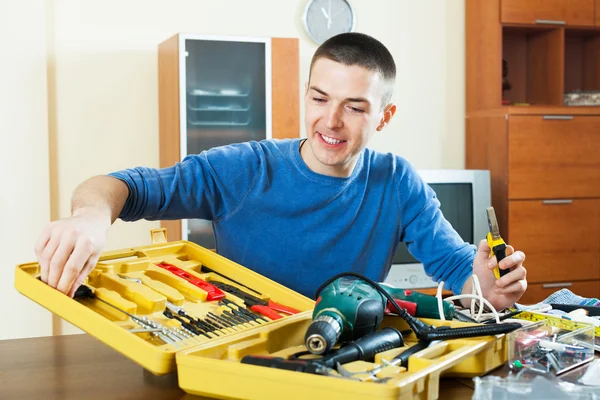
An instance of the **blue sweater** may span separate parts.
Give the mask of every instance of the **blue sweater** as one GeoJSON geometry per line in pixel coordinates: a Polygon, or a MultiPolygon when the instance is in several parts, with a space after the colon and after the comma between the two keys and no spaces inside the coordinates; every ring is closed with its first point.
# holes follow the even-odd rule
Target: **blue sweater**
{"type": "Polygon", "coordinates": [[[351,176],[343,178],[320,175],[307,168],[299,153],[299,139],[242,143],[216,148],[186,158],[171,168],[157,169],[139,167],[109,174],[124,181],[129,188],[130,193],[120,217],[123,221],[196,218],[212,220],[218,253],[312,299],[316,290],[325,280],[341,272],[354,271],[381,282],[387,275],[399,242],[405,241],[412,255],[424,264],[427,273],[437,281],[443,280],[454,293],[459,293],[471,272],[476,247],[464,242],[442,215],[435,194],[405,159],[392,154],[383,154],[367,149],[362,152],[351,176]]]}

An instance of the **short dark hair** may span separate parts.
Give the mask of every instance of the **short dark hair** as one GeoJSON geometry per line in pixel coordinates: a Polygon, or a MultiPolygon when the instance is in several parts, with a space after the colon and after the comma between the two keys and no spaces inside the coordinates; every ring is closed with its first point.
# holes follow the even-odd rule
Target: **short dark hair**
{"type": "Polygon", "coordinates": [[[352,32],[339,34],[328,39],[318,47],[313,56],[310,67],[309,82],[313,66],[318,59],[322,58],[326,58],[339,63],[350,66],[357,65],[372,71],[378,72],[382,77],[388,88],[383,95],[383,106],[387,105],[391,99],[396,75],[396,67],[393,57],[389,51],[380,41],[366,34],[352,32]]]}

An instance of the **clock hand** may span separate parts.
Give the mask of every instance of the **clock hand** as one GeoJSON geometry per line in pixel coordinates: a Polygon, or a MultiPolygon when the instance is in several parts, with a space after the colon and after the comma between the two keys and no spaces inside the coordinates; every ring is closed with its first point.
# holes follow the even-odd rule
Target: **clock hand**
{"type": "Polygon", "coordinates": [[[322,7],[321,9],[323,14],[325,17],[326,18],[329,20],[329,17],[325,9],[325,8],[322,7]]]}

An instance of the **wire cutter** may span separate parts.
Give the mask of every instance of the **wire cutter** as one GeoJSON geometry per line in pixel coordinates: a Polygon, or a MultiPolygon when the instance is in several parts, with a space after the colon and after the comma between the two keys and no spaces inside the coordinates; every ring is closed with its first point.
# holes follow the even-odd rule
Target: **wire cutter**
{"type": "Polygon", "coordinates": [[[247,308],[253,311],[269,318],[272,320],[281,319],[282,317],[279,312],[290,315],[299,313],[299,310],[277,303],[271,300],[264,300],[254,296],[232,285],[216,281],[210,281],[210,283],[223,291],[231,294],[243,300],[247,308]]]}
{"type": "MultiPolygon", "coordinates": [[[[506,257],[506,249],[507,247],[504,241],[500,235],[498,224],[496,217],[495,212],[493,207],[488,207],[486,211],[487,211],[487,217],[488,221],[489,231],[487,235],[487,242],[492,252],[496,257],[498,263],[506,257]]],[[[511,271],[507,269],[503,270],[500,270],[497,264],[493,271],[497,280],[511,271]]]]}

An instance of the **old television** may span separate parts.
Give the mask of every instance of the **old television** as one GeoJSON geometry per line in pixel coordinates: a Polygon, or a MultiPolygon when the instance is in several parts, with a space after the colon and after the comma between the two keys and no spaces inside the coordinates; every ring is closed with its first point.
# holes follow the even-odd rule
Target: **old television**
{"type": "MultiPolygon", "coordinates": [[[[477,245],[481,239],[486,238],[488,227],[486,209],[491,206],[491,197],[490,174],[488,170],[418,170],[419,174],[426,183],[434,190],[441,205],[441,210],[444,216],[448,220],[464,241],[477,245]]],[[[396,287],[414,289],[437,287],[439,284],[426,275],[423,265],[410,254],[405,243],[400,243],[396,252],[392,265],[385,282],[396,287]]]]}

